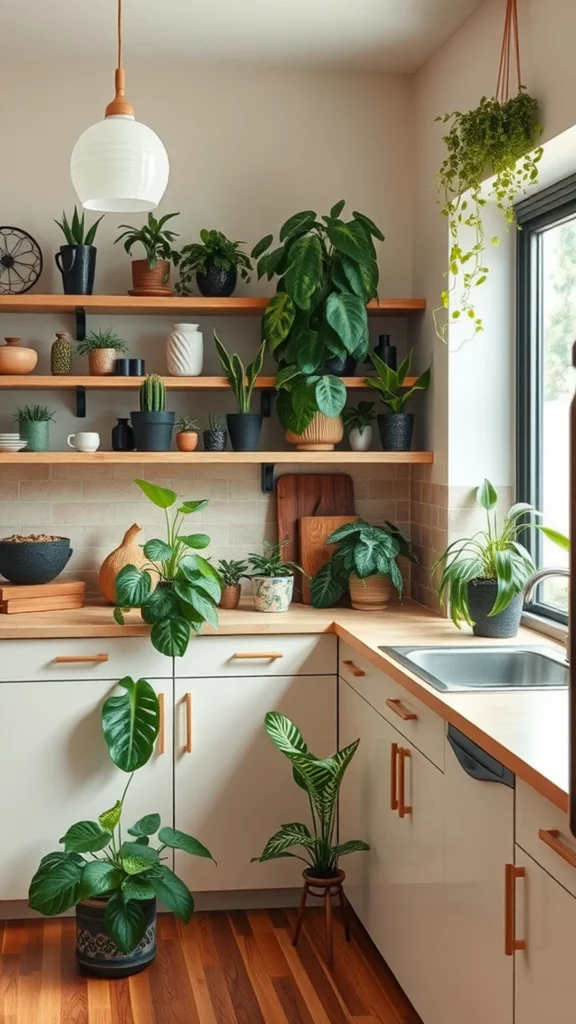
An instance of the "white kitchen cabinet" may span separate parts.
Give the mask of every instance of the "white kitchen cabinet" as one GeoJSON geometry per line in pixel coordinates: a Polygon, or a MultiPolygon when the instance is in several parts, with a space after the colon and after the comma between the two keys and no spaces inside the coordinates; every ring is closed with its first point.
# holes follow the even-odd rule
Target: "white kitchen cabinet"
{"type": "Polygon", "coordinates": [[[516,909],[515,940],[524,941],[525,949],[515,951],[515,1024],[541,1024],[548,1021],[558,1024],[574,1024],[576,1002],[576,980],[574,942],[576,934],[576,898],[554,879],[517,845],[516,850],[516,865],[525,869],[525,877],[516,879],[516,909]]]}
{"type": "Polygon", "coordinates": [[[180,678],[176,679],[175,780],[175,826],[195,836],[210,849],[218,864],[176,852],[176,870],[193,891],[263,889],[301,886],[302,862],[288,857],[263,864],[249,862],[252,857],[259,856],[271,835],[287,822],[302,821],[310,825],[309,802],[304,792],[294,783],[289,761],[274,745],[263,728],[266,711],[279,710],[296,722],[311,750],[318,756],[328,756],[336,750],[336,675],[215,678],[180,678]]]}
{"type": "MultiPolygon", "coordinates": [[[[57,681],[1,683],[0,691],[0,900],[26,899],[30,881],[43,855],[61,848],[58,841],[72,823],[80,820],[95,819],[121,796],[128,777],[111,762],[101,731],[100,717],[102,703],[115,689],[111,681],[69,679],[57,681]]],[[[126,800],[126,826],[146,813],[159,812],[165,824],[172,824],[172,680],[148,679],[159,694],[164,694],[164,753],[155,753],[148,765],[136,773],[126,800]]]]}

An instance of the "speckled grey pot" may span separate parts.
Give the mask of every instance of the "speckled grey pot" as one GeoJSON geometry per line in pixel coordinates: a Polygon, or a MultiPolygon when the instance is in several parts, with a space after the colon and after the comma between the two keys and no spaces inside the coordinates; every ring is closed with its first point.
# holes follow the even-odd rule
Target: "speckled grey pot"
{"type": "Polygon", "coordinates": [[[474,635],[483,637],[499,639],[514,638],[518,633],[523,604],[523,594],[517,594],[503,611],[493,616],[489,616],[497,595],[497,582],[492,580],[474,581],[467,585],[468,601],[471,617],[474,622],[473,631],[474,635]]]}
{"type": "Polygon", "coordinates": [[[64,569],[72,554],[69,538],[60,538],[54,541],[23,543],[0,541],[0,574],[12,583],[22,585],[46,584],[55,579],[64,569]]]}
{"type": "Polygon", "coordinates": [[[263,612],[284,612],[289,609],[293,594],[294,580],[293,576],[279,577],[254,576],[252,580],[255,610],[263,612]]]}
{"type": "Polygon", "coordinates": [[[382,447],[383,451],[410,451],[414,422],[414,413],[390,413],[388,414],[379,414],[377,418],[382,447]]]}

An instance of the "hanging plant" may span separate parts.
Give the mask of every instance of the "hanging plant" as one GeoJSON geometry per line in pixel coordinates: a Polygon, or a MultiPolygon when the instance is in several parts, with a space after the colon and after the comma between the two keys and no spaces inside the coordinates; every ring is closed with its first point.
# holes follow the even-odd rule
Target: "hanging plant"
{"type": "MultiPolygon", "coordinates": [[[[450,239],[449,264],[445,275],[449,282],[441,297],[441,306],[434,311],[435,330],[439,338],[446,342],[449,328],[465,319],[470,320],[472,336],[483,330],[482,318],[477,314],[472,297],[473,289],[485,283],[489,270],[485,258],[486,242],[482,212],[490,197],[494,198],[508,228],[515,223],[514,204],[517,197],[538,181],[538,165],[544,151],[536,145],[542,131],[538,118],[538,101],[529,95],[521,82],[517,5],[517,0],[508,0],[496,94],[494,98],[482,97],[478,107],[466,113],[454,112],[435,119],[450,126],[444,140],[448,153],[437,175],[437,187],[442,213],[448,220],[450,239]],[[515,55],[518,93],[510,99],[509,91],[510,69],[512,47],[515,55]],[[464,244],[462,236],[471,234],[471,244],[464,244]],[[492,177],[488,191],[482,185],[492,177]]],[[[500,238],[493,236],[490,243],[498,246],[500,238]]]]}

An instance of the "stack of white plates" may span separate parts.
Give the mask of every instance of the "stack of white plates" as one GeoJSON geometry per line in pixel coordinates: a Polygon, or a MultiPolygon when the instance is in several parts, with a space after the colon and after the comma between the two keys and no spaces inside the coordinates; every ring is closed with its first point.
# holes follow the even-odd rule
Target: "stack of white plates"
{"type": "Polygon", "coordinates": [[[17,452],[24,449],[27,445],[27,441],[21,438],[18,433],[0,433],[0,451],[9,452],[17,452]]]}

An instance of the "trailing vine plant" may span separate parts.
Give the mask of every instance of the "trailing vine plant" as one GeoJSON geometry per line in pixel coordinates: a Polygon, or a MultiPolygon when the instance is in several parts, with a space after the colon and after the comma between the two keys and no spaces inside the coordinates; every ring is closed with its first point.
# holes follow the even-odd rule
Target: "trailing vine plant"
{"type": "MultiPolygon", "coordinates": [[[[538,165],[544,150],[536,145],[542,131],[538,118],[538,101],[529,95],[521,82],[518,25],[517,0],[507,0],[505,25],[495,98],[482,97],[479,106],[465,114],[457,111],[435,119],[450,126],[444,139],[448,153],[437,175],[437,189],[442,213],[448,220],[450,243],[449,261],[446,273],[447,285],[441,295],[441,306],[434,310],[435,329],[439,338],[446,343],[450,327],[465,319],[470,322],[472,336],[483,330],[483,322],[476,310],[472,294],[474,289],[485,282],[489,272],[485,257],[486,245],[483,211],[491,194],[505,219],[507,230],[515,223],[514,203],[517,196],[538,182],[538,165]],[[515,55],[518,93],[510,99],[509,91],[512,47],[515,55]],[[471,244],[464,244],[463,235],[471,231],[471,244]],[[482,183],[491,178],[488,194],[482,183]]],[[[500,238],[493,236],[490,243],[498,246],[500,238]]]]}

